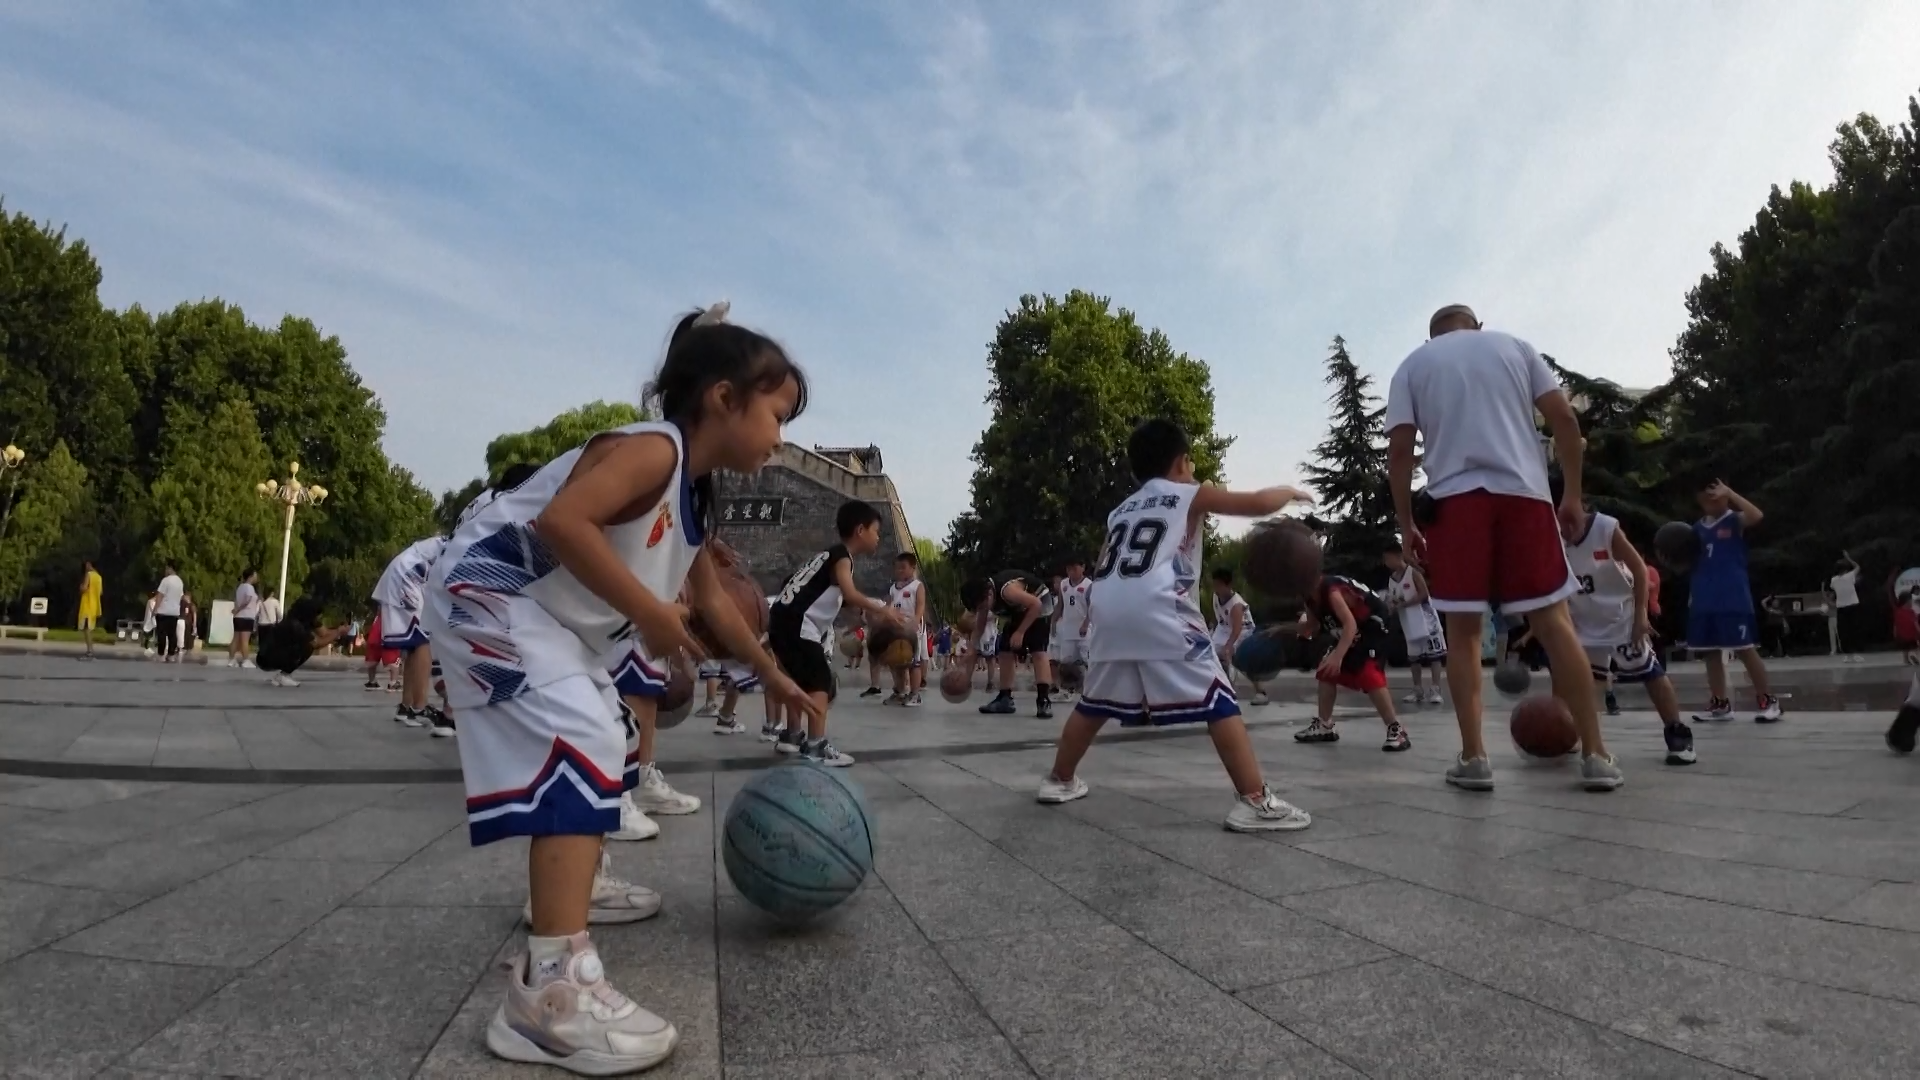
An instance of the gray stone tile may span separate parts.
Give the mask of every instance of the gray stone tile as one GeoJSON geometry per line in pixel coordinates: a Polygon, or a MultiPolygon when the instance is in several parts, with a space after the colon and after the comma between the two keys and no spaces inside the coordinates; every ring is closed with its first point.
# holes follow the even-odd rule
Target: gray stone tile
{"type": "Polygon", "coordinates": [[[32,839],[12,833],[0,832],[0,877],[13,877],[31,879],[31,872],[41,867],[71,858],[78,851],[87,850],[68,843],[32,839]]]}
{"type": "Polygon", "coordinates": [[[1351,806],[1329,811],[1327,817],[1346,825],[1500,858],[1518,853],[1553,846],[1564,841],[1560,836],[1503,823],[1504,819],[1475,819],[1452,816],[1409,807],[1374,804],[1365,806],[1351,806]]]}
{"type": "Polygon", "coordinates": [[[1178,827],[1120,831],[1122,837],[1164,857],[1259,896],[1273,897],[1351,885],[1374,880],[1379,875],[1283,844],[1272,843],[1258,835],[1232,833],[1217,825],[1192,824],[1178,827]]]}
{"type": "Polygon", "coordinates": [[[1546,926],[1540,920],[1400,881],[1384,880],[1367,884],[1282,898],[1280,902],[1286,907],[1402,953],[1420,957],[1492,940],[1538,933],[1546,926]]]}
{"type": "Polygon", "coordinates": [[[1250,1005],[1371,1077],[1478,1079],[1489,1075],[1575,1077],[1611,1080],[1618,1078],[1731,1077],[1735,1074],[1495,991],[1404,956],[1246,992],[1240,996],[1250,1005]]]}
{"type": "Polygon", "coordinates": [[[1766,976],[1554,925],[1511,938],[1479,940],[1472,946],[1433,955],[1429,962],[1470,979],[1553,1009],[1704,1060],[1760,1075],[1816,1078],[1912,1076],[1920,1069],[1920,1048],[1911,1035],[1920,1019],[1920,1007],[1766,976]]]}
{"type": "Polygon", "coordinates": [[[1920,988],[1912,974],[1920,968],[1920,935],[1782,914],[1647,891],[1637,891],[1622,897],[1554,917],[1567,925],[1659,949],[1771,975],[1911,1002],[1920,1001],[1920,988]]]}
{"type": "Polygon", "coordinates": [[[289,789],[262,785],[179,785],[119,800],[91,805],[19,828],[29,838],[100,846],[142,836],[151,836],[236,806],[264,799],[289,789]]]}
{"type": "Polygon", "coordinates": [[[354,906],[467,906],[520,908],[526,902],[528,845],[525,839],[512,839],[477,847],[472,846],[464,829],[453,829],[348,902],[354,906]]]}
{"type": "Polygon", "coordinates": [[[1161,879],[1168,886],[1155,896],[1131,895],[1119,902],[1102,905],[1103,913],[1118,925],[1129,929],[1173,960],[1224,990],[1232,991],[1368,962],[1393,955],[1389,950],[1210,878],[1191,873],[1161,879]]]}
{"type": "Polygon", "coordinates": [[[457,829],[465,839],[465,813],[379,805],[357,809],[320,827],[261,852],[266,858],[294,860],[400,862],[410,858],[434,841],[457,829]]]}
{"type": "Polygon", "coordinates": [[[207,969],[103,959],[43,950],[0,965],[0,1069],[8,1076],[91,1077],[217,990],[232,975],[207,969]]]}
{"type": "MultiPolygon", "coordinates": [[[[1789,913],[1820,916],[1865,893],[1871,886],[1870,881],[1801,871],[1715,861],[1586,840],[1572,840],[1564,844],[1516,856],[1509,863],[1545,867],[1652,890],[1789,913]]],[[[1920,919],[1912,929],[1920,929],[1920,919]]]]}
{"type": "Polygon", "coordinates": [[[1379,835],[1348,840],[1302,845],[1302,850],[1452,895],[1460,896],[1524,914],[1537,915],[1566,910],[1626,893],[1631,886],[1490,858],[1462,849],[1439,846],[1425,840],[1396,835],[1379,835]]]}
{"type": "Polygon", "coordinates": [[[1847,902],[1825,913],[1827,918],[1839,921],[1920,933],[1920,887],[1912,884],[1880,882],[1873,885],[1847,902]]]}
{"type": "Polygon", "coordinates": [[[188,828],[157,837],[140,838],[100,847],[75,848],[67,858],[44,862],[22,872],[21,877],[50,884],[119,892],[144,898],[160,895],[245,859],[288,835],[284,832],[238,839],[209,838],[188,828]]]}
{"type": "Polygon", "coordinates": [[[325,914],[391,868],[387,863],[307,863],[249,859],[60,941],[63,950],[118,958],[217,967],[251,966],[322,918],[325,914]]]}
{"type": "Polygon", "coordinates": [[[9,959],[66,936],[127,909],[140,901],[140,897],[89,890],[65,888],[24,881],[0,880],[0,960],[9,959]]]}
{"type": "Polygon", "coordinates": [[[518,913],[498,909],[448,908],[379,909],[341,908],[148,1041],[124,1060],[126,1067],[164,1072],[269,1077],[403,1078],[411,1075],[505,940],[518,913]]]}
{"type": "MultiPolygon", "coordinates": [[[[789,1056],[815,1056],[832,1052],[866,1052],[917,1042],[943,1042],[994,1035],[994,1028],[889,893],[870,884],[829,916],[796,930],[778,927],[740,899],[719,900],[721,1028],[726,1061],[742,1063],[789,1056]]],[[[966,942],[961,948],[981,947],[977,942],[966,942]]]]}
{"type": "Polygon", "coordinates": [[[1274,1075],[1352,1079],[1361,1075],[1253,1011],[1118,927],[1097,927],[1022,938],[993,938],[942,945],[942,954],[1038,1075],[1051,1077],[1135,1077],[1274,1075]]]}
{"type": "Polygon", "coordinates": [[[816,1058],[782,1058],[762,1063],[729,1066],[725,1072],[726,1080],[842,1080],[851,1076],[867,1080],[1007,1080],[1035,1076],[1005,1039],[993,1037],[963,1041],[895,1047],[868,1053],[830,1055],[816,1058]]]}
{"type": "Polygon", "coordinates": [[[885,813],[876,815],[876,872],[923,934],[935,941],[1003,934],[1020,934],[1058,925],[1083,925],[1096,916],[1074,898],[928,804],[917,800],[897,803],[885,813]]]}

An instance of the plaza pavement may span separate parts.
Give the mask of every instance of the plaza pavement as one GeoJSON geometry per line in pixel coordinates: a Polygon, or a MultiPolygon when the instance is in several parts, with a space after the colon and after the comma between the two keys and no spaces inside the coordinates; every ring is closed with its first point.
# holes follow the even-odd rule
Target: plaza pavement
{"type": "MultiPolygon", "coordinates": [[[[1377,719],[1343,704],[1343,742],[1301,747],[1289,737],[1309,712],[1298,703],[1253,710],[1255,738],[1274,786],[1316,816],[1309,831],[1251,838],[1220,830],[1230,795],[1202,731],[1103,736],[1083,770],[1093,795],[1063,808],[1032,803],[1058,721],[986,717],[935,701],[916,712],[842,700],[833,728],[875,817],[876,873],[840,912],[799,932],[773,928],[735,895],[716,859],[717,811],[773,754],[750,736],[716,737],[698,720],[661,734],[658,753],[674,785],[708,801],[698,816],[663,819],[660,839],[613,849],[617,870],[665,894],[659,918],[595,932],[614,983],[680,1026],[681,1048],[654,1076],[735,1077],[1631,1077],[1920,1076],[1920,762],[1888,755],[1879,738],[1905,675],[1896,666],[1785,663],[1778,680],[1796,693],[1785,724],[1697,726],[1701,763],[1687,770],[1662,766],[1658,724],[1644,711],[1606,721],[1629,783],[1610,796],[1581,793],[1566,766],[1523,766],[1495,733],[1496,792],[1455,793],[1438,779],[1457,742],[1449,711],[1411,713],[1412,753],[1381,754],[1377,719]]],[[[481,1040],[519,934],[525,845],[467,845],[454,745],[391,723],[392,696],[362,693],[353,674],[315,671],[297,690],[272,689],[253,671],[98,662],[43,652],[0,656],[0,1076],[492,1077],[562,1075],[493,1061],[481,1040]]],[[[1311,686],[1289,678],[1279,696],[1302,698],[1311,686]]],[[[1698,674],[1680,675],[1690,705],[1698,674]]]]}

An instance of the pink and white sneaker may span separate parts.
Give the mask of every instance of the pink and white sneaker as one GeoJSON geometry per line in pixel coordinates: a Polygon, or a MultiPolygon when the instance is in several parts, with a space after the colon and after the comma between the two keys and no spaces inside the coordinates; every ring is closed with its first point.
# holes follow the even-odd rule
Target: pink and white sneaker
{"type": "Polygon", "coordinates": [[[584,931],[569,938],[570,954],[560,975],[535,990],[528,955],[517,960],[503,1002],[488,1026],[486,1040],[493,1054],[510,1061],[549,1065],[585,1076],[615,1076],[645,1070],[667,1059],[677,1045],[678,1032],[670,1022],[638,1006],[606,982],[603,965],[584,931]]]}

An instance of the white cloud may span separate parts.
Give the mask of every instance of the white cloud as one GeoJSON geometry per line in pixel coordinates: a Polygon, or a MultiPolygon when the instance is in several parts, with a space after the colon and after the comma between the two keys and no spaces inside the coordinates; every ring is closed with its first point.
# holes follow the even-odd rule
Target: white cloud
{"type": "Polygon", "coordinates": [[[1239,437],[1228,470],[1244,483],[1289,479],[1323,426],[1319,362],[1335,332],[1384,377],[1439,304],[1462,299],[1576,367],[1640,387],[1657,382],[1711,243],[1735,239],[1774,182],[1823,179],[1831,128],[1860,110],[1894,118],[1916,85],[1920,8],[1894,1],[1794,5],[1163,4],[878,6],[854,13],[712,0],[706,16],[624,5],[519,5],[476,24],[470,9],[395,9],[371,24],[318,8],[293,29],[233,16],[190,24],[174,8],[117,8],[111,21],[34,5],[0,7],[0,180],[10,208],[69,222],[101,252],[111,302],[156,305],[218,292],[265,319],[296,310],[340,334],[390,412],[389,452],[439,487],[464,481],[490,437],[591,397],[632,397],[677,309],[729,295],[741,318],[779,334],[815,375],[820,402],[795,439],[883,445],[918,530],[935,536],[966,502],[967,452],[984,421],[984,352],[997,318],[1023,292],[1102,291],[1213,364],[1222,429],[1239,437]],[[87,62],[50,67],[53,38],[87,62]]]}

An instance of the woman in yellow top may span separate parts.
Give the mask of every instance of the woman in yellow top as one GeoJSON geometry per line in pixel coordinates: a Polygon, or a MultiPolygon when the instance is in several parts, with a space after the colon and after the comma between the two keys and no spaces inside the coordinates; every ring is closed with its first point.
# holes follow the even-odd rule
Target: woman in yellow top
{"type": "Polygon", "coordinates": [[[84,562],[84,573],[78,608],[78,627],[83,633],[86,649],[83,659],[93,660],[93,632],[101,617],[103,585],[102,578],[89,559],[84,562]]]}

